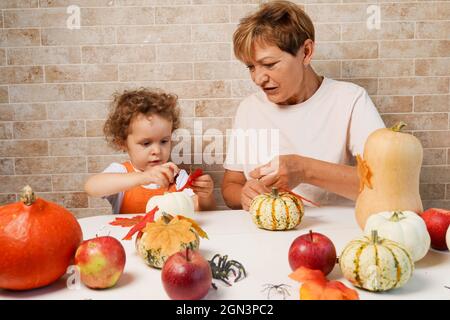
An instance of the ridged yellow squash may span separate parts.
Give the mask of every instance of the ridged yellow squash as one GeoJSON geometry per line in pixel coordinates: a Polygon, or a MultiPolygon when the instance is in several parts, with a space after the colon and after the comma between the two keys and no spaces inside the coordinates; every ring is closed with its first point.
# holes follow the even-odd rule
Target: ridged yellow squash
{"type": "Polygon", "coordinates": [[[421,214],[423,207],[419,192],[419,181],[423,155],[423,149],[419,140],[411,134],[399,132],[406,125],[402,122],[391,128],[385,128],[374,131],[367,139],[364,149],[364,160],[358,154],[358,173],[360,180],[360,193],[357,199],[355,208],[356,219],[360,227],[364,229],[368,217],[373,214],[384,211],[413,211],[421,214]]]}

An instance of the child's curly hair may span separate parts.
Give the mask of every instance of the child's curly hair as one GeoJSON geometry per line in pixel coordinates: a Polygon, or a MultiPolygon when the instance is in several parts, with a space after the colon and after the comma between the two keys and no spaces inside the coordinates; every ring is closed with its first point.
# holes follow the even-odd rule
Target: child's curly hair
{"type": "Polygon", "coordinates": [[[125,143],[129,132],[129,127],[132,119],[140,113],[150,116],[156,114],[163,118],[172,122],[172,131],[176,130],[179,126],[179,109],[177,105],[178,96],[162,92],[154,91],[144,88],[140,88],[136,90],[126,90],[122,93],[115,93],[113,96],[114,98],[111,104],[111,111],[104,125],[103,129],[106,139],[111,146],[117,149],[121,149],[125,143]]]}

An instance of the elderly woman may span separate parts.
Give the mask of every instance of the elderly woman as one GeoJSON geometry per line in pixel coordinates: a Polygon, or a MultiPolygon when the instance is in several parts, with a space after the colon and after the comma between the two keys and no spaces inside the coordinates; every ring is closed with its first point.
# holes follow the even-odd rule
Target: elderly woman
{"type": "MultiPolygon", "coordinates": [[[[233,36],[234,51],[237,58],[247,65],[252,81],[262,89],[243,100],[240,104],[235,117],[234,129],[251,130],[279,130],[278,153],[272,160],[266,159],[264,163],[253,163],[241,154],[243,150],[233,150],[234,145],[230,144],[224,165],[225,171],[222,187],[222,194],[227,205],[231,208],[248,210],[252,199],[257,195],[268,191],[273,187],[289,189],[315,202],[329,204],[342,197],[353,200],[357,198],[359,181],[356,168],[350,165],[357,154],[362,154],[365,142],[369,134],[375,130],[385,126],[365,89],[357,85],[320,76],[312,68],[311,63],[315,48],[315,35],[313,23],[303,10],[297,5],[287,1],[277,1],[265,4],[255,13],[243,18],[233,36]]],[[[249,150],[259,147],[270,148],[270,141],[264,146],[259,143],[249,145],[249,150]]]]}

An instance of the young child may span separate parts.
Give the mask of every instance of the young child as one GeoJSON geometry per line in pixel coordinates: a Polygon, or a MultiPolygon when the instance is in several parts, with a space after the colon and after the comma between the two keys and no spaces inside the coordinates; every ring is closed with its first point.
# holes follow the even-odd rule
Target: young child
{"type": "MultiPolygon", "coordinates": [[[[173,163],[169,161],[171,150],[171,134],[179,126],[179,111],[177,107],[177,97],[171,94],[155,92],[142,88],[138,90],[128,91],[114,97],[113,108],[104,126],[104,132],[107,140],[113,146],[128,153],[130,160],[123,163],[112,163],[101,173],[90,177],[85,184],[85,190],[89,196],[106,198],[111,204],[113,208],[113,213],[141,213],[145,212],[146,203],[152,196],[161,195],[168,191],[172,192],[181,188],[187,180],[188,176],[186,170],[181,170],[173,163]]],[[[194,181],[192,188],[183,190],[193,196],[196,210],[211,210],[215,208],[215,200],[213,194],[213,181],[209,175],[202,175],[194,181]]]]}

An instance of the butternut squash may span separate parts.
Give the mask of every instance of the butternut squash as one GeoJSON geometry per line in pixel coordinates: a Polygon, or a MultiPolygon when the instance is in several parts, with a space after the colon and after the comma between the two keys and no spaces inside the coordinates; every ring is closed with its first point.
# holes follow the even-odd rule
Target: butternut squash
{"type": "Polygon", "coordinates": [[[364,147],[364,160],[358,154],[358,173],[360,180],[360,193],[357,199],[355,209],[356,219],[359,225],[363,230],[369,216],[382,211],[413,211],[421,214],[423,207],[419,192],[419,182],[423,153],[423,149],[419,140],[411,134],[399,132],[406,124],[401,122],[391,128],[385,128],[374,131],[368,138],[364,147]]]}

